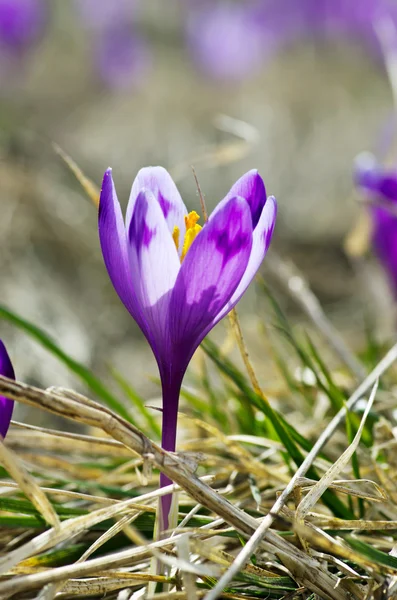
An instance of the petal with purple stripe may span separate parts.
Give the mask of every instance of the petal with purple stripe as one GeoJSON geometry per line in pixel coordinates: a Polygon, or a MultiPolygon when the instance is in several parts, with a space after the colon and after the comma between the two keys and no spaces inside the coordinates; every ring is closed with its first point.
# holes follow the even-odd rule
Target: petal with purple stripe
{"type": "MultiPolygon", "coordinates": [[[[0,434],[3,438],[6,436],[10,423],[14,405],[13,401],[3,396],[0,396],[0,434]]],[[[0,374],[11,379],[15,379],[14,369],[4,344],[0,339],[0,374]]]]}
{"type": "Polygon", "coordinates": [[[108,169],[105,173],[103,180],[100,198],[98,222],[100,242],[105,264],[114,287],[117,293],[129,312],[147,337],[149,333],[142,311],[141,303],[136,286],[137,273],[131,273],[128,252],[127,238],[121,209],[112,178],[111,169],[108,169]]]}
{"type": "Polygon", "coordinates": [[[267,199],[265,186],[263,180],[256,169],[253,169],[242,176],[232,187],[225,197],[215,208],[212,214],[216,214],[224,205],[228,203],[231,198],[239,196],[245,199],[250,207],[252,218],[252,226],[254,230],[261,215],[267,199]]]}
{"type": "Polygon", "coordinates": [[[252,248],[247,267],[236,290],[233,294],[228,304],[222,308],[203,336],[233,308],[237,303],[245,292],[252,280],[255,276],[265,256],[270,245],[275,225],[277,213],[277,205],[274,197],[270,196],[267,200],[259,221],[253,233],[253,241],[252,248]]]}
{"type": "Polygon", "coordinates": [[[141,169],[138,173],[133,183],[126,214],[126,228],[129,229],[131,220],[138,195],[144,189],[150,190],[153,194],[161,208],[170,232],[172,233],[176,225],[181,233],[181,239],[183,239],[185,229],[184,216],[187,215],[187,210],[176,186],[168,172],[162,167],[147,167],[141,169]]]}
{"type": "Polygon", "coordinates": [[[148,190],[144,190],[138,193],[128,232],[129,259],[131,271],[138,273],[137,278],[140,288],[140,296],[143,308],[153,339],[157,340],[156,351],[157,356],[163,349],[158,345],[160,339],[165,345],[168,338],[167,323],[167,314],[170,292],[174,285],[181,265],[176,248],[160,206],[152,192],[148,190]]]}
{"type": "Polygon", "coordinates": [[[248,203],[251,209],[253,229],[256,227],[260,218],[267,199],[265,186],[263,180],[256,169],[253,169],[242,176],[232,187],[226,198],[227,199],[237,196],[243,197],[248,203]]]}
{"type": "Polygon", "coordinates": [[[188,361],[196,348],[201,334],[230,299],[237,287],[247,267],[252,245],[252,222],[250,208],[243,198],[237,197],[229,200],[222,208],[212,215],[191,246],[182,265],[172,293],[169,314],[169,325],[173,343],[181,357],[188,361]]]}

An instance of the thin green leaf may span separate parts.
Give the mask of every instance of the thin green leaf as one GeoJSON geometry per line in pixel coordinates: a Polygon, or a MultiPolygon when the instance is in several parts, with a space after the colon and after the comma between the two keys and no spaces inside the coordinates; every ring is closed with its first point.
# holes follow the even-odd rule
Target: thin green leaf
{"type": "Polygon", "coordinates": [[[104,403],[127,420],[133,423],[135,423],[130,413],[122,403],[105,387],[103,383],[92,374],[90,370],[83,365],[72,358],[61,349],[49,335],[35,325],[24,319],[0,304],[0,318],[10,322],[17,327],[22,330],[37,341],[52,354],[55,356],[82,380],[86,384],[88,388],[104,401],[104,403]]]}
{"type": "Polygon", "coordinates": [[[133,388],[129,382],[113,367],[109,367],[111,374],[122,391],[131,402],[145,421],[150,431],[156,438],[160,438],[161,430],[159,425],[153,415],[150,409],[145,406],[145,402],[133,388]]]}

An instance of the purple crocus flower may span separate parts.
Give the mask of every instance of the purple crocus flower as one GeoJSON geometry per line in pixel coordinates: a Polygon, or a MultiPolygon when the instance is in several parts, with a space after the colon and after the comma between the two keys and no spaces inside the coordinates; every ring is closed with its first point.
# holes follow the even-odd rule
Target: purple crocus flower
{"type": "Polygon", "coordinates": [[[94,55],[93,57],[96,70],[103,82],[110,88],[116,90],[130,89],[139,85],[147,72],[150,62],[149,51],[143,39],[135,33],[130,24],[122,22],[116,22],[102,31],[94,35],[94,55]]]}
{"type": "Polygon", "coordinates": [[[196,64],[211,77],[223,80],[240,80],[259,70],[260,66],[277,51],[295,42],[299,39],[327,37],[333,39],[342,37],[362,43],[373,50],[381,51],[376,28],[383,18],[390,19],[397,26],[397,7],[394,0],[251,0],[236,2],[229,0],[190,0],[186,25],[188,45],[196,64]]]}
{"type": "MultiPolygon", "coordinates": [[[[235,305],[244,293],[257,271],[267,251],[271,240],[276,218],[276,203],[273,197],[267,198],[264,183],[256,170],[250,171],[237,181],[228,194],[218,205],[202,228],[197,223],[199,216],[194,212],[188,212],[174,183],[167,171],[159,166],[141,169],[134,181],[124,221],[109,168],[104,175],[99,206],[99,235],[105,263],[112,282],[120,298],[147,338],[158,364],[162,384],[163,402],[162,447],[169,452],[175,450],[179,396],[183,377],[193,354],[205,336],[235,305]]],[[[168,528],[171,496],[162,499],[161,531],[168,528]]],[[[161,474],[161,486],[167,485],[171,480],[161,474]]]]}
{"type": "Polygon", "coordinates": [[[261,5],[261,12],[265,35],[270,35],[269,29],[277,27],[281,43],[284,44],[297,37],[304,37],[320,35],[332,37],[343,36],[360,40],[371,45],[377,44],[376,25],[382,18],[389,17],[396,19],[396,5],[394,0],[334,0],[265,0],[261,5]]]}
{"type": "Polygon", "coordinates": [[[106,29],[109,23],[124,21],[131,22],[136,10],[136,0],[118,0],[114,2],[93,0],[75,0],[75,6],[87,27],[91,29],[95,29],[100,31],[106,29]]]}
{"type": "Polygon", "coordinates": [[[355,174],[356,185],[364,192],[370,201],[370,207],[372,222],[372,242],[375,252],[386,271],[394,294],[397,299],[397,169],[387,169],[378,164],[375,158],[369,154],[363,154],[356,159],[355,174]]]}
{"type": "MultiPolygon", "coordinates": [[[[6,436],[10,423],[13,410],[14,402],[0,395],[0,434],[3,438],[6,436]]],[[[11,379],[15,379],[15,376],[13,367],[4,344],[0,339],[0,375],[7,377],[11,379]]]]}
{"type": "Polygon", "coordinates": [[[262,24],[258,22],[256,4],[251,2],[241,3],[226,1],[218,1],[213,3],[200,2],[194,2],[188,14],[186,29],[188,46],[194,60],[199,68],[212,78],[232,81],[247,78],[259,69],[267,46],[273,46],[274,36],[269,40],[264,40],[262,24]]]}
{"type": "Polygon", "coordinates": [[[97,73],[104,84],[114,90],[124,90],[139,86],[148,70],[150,63],[150,53],[144,40],[137,32],[137,27],[135,22],[136,2],[132,0],[119,0],[115,2],[99,2],[95,0],[76,0],[76,5],[85,26],[91,33],[92,39],[93,62],[97,73]]]}
{"type": "Polygon", "coordinates": [[[45,0],[0,0],[0,47],[5,50],[11,53],[18,53],[24,50],[33,44],[38,38],[42,32],[46,19],[47,12],[46,7],[45,0]]]}

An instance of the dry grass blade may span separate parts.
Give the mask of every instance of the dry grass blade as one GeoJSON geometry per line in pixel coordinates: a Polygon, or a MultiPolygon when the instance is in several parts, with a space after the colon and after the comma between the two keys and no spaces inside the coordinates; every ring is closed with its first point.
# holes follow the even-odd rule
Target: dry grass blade
{"type": "Polygon", "coordinates": [[[160,575],[150,575],[143,573],[115,572],[106,571],[102,576],[98,575],[94,580],[93,578],[70,580],[64,586],[61,593],[59,593],[55,596],[60,598],[72,595],[76,595],[86,597],[97,595],[100,597],[104,597],[112,591],[118,590],[132,586],[143,585],[147,584],[148,582],[165,583],[169,582],[168,578],[160,575]]]}
{"type": "MultiPolygon", "coordinates": [[[[306,523],[308,521],[314,525],[323,529],[339,530],[354,531],[352,530],[363,531],[390,531],[397,530],[397,521],[383,521],[379,520],[373,521],[361,519],[359,520],[351,520],[339,519],[334,517],[330,517],[314,513],[310,513],[305,520],[306,523]]],[[[284,508],[281,514],[287,518],[292,522],[295,520],[295,512],[284,508]]]]}
{"type": "MultiPolygon", "coordinates": [[[[325,532],[310,523],[306,522],[294,523],[294,531],[298,534],[300,538],[305,540],[315,547],[320,548],[325,552],[338,556],[355,564],[375,572],[379,571],[379,565],[375,564],[362,554],[351,548],[340,539],[336,539],[332,537],[325,532]]],[[[384,569],[385,572],[395,573],[395,569],[391,569],[385,566],[384,569]]]]}
{"type": "Polygon", "coordinates": [[[33,446],[45,450],[55,452],[59,451],[68,452],[85,451],[89,450],[91,454],[102,454],[127,457],[132,456],[132,452],[127,449],[120,443],[115,440],[65,432],[58,432],[54,430],[30,426],[23,427],[22,424],[12,422],[12,427],[7,436],[7,445],[13,448],[17,448],[26,451],[26,446],[33,446]]]}
{"type": "MultiPolygon", "coordinates": [[[[111,527],[90,546],[76,562],[78,564],[83,562],[105,543],[109,540],[119,532],[128,526],[131,522],[137,515],[126,515],[111,527]]],[[[61,584],[51,586],[50,594],[54,596],[62,591],[64,591],[68,584],[66,583],[59,583],[61,584]]]]}
{"type": "MultiPolygon", "coordinates": [[[[83,576],[96,575],[104,569],[117,568],[131,565],[132,560],[137,562],[145,560],[153,554],[159,549],[171,546],[185,533],[177,536],[157,541],[142,547],[137,547],[122,551],[110,554],[81,563],[53,568],[45,571],[27,575],[23,575],[0,583],[0,598],[4,594],[13,593],[36,588],[51,583],[64,581],[71,578],[75,578],[83,576]]],[[[158,554],[159,558],[164,556],[158,554]]]]}
{"type": "Polygon", "coordinates": [[[299,504],[296,515],[297,519],[302,521],[307,514],[319,499],[332,482],[336,479],[340,472],[344,469],[351,459],[358,446],[366,420],[373,404],[378,386],[378,380],[374,385],[359,427],[353,440],[349,446],[324,475],[311,489],[307,495],[302,500],[299,504]]]}
{"type": "Polygon", "coordinates": [[[187,161],[183,162],[171,169],[171,173],[175,181],[182,179],[189,171],[191,164],[199,165],[204,168],[211,169],[230,164],[236,161],[243,159],[260,140],[257,130],[250,124],[226,115],[219,114],[214,121],[214,125],[219,129],[236,137],[236,140],[215,144],[204,149],[201,154],[192,157],[187,161]]]}
{"type": "MultiPolygon", "coordinates": [[[[193,574],[186,571],[182,569],[182,578],[183,582],[187,595],[187,600],[197,600],[197,593],[196,580],[193,574]]],[[[189,555],[190,550],[189,545],[189,537],[190,536],[186,535],[181,537],[176,547],[178,556],[180,560],[189,555]]]]}
{"type": "MultiPolygon", "coordinates": [[[[101,508],[86,515],[67,520],[62,523],[56,528],[46,531],[24,545],[13,551],[8,553],[6,557],[0,558],[0,573],[4,573],[23,560],[35,553],[42,551],[84,531],[105,520],[110,519],[132,510],[136,512],[144,510],[152,511],[153,509],[140,504],[136,504],[136,499],[135,498],[120,502],[108,507],[101,508]]],[[[168,494],[173,488],[173,486],[168,486],[168,494]]],[[[163,494],[166,488],[162,489],[163,494]]]]}
{"type": "Polygon", "coordinates": [[[100,190],[89,178],[85,176],[83,172],[74,160],[57,144],[53,143],[53,147],[55,151],[62,159],[69,168],[79,182],[83,188],[87,195],[96,206],[100,205],[99,204],[100,190]]]}
{"type": "Polygon", "coordinates": [[[90,546],[87,550],[80,558],[77,562],[81,563],[86,560],[97,550],[105,543],[118,533],[128,526],[136,517],[138,515],[126,515],[111,527],[90,546]]]}
{"type": "Polygon", "coordinates": [[[119,449],[123,449],[123,445],[115,440],[110,438],[102,438],[89,435],[55,430],[22,423],[12,420],[11,425],[17,428],[36,433],[40,439],[44,433],[44,435],[53,436],[59,438],[64,438],[76,441],[81,441],[86,442],[91,445],[95,444],[115,447],[119,449]]]}
{"type": "MultiPolygon", "coordinates": [[[[43,487],[41,485],[40,489],[47,495],[50,496],[54,496],[60,498],[69,498],[75,500],[84,500],[89,501],[92,503],[99,504],[112,505],[121,501],[119,500],[107,497],[96,496],[91,494],[86,494],[63,489],[58,489],[43,487]]],[[[6,487],[12,489],[19,488],[18,484],[13,482],[5,481],[0,481],[0,487],[2,488],[6,487]]]]}
{"type": "MultiPolygon", "coordinates": [[[[355,479],[353,480],[334,480],[329,486],[329,488],[338,492],[367,500],[373,502],[384,502],[388,499],[386,492],[377,484],[371,480],[363,479],[355,479]],[[366,486],[374,490],[370,492],[365,487],[366,486]],[[364,489],[359,488],[363,485],[364,489]]],[[[302,491],[310,491],[314,485],[318,484],[318,481],[313,480],[303,477],[296,482],[296,488],[300,487],[302,491]]]]}
{"type": "Polygon", "coordinates": [[[57,530],[60,526],[60,522],[56,513],[46,495],[41,488],[37,484],[34,479],[27,471],[16,454],[6,447],[0,435],[0,462],[13,479],[15,480],[21,490],[32,503],[47,523],[51,525],[57,530]]]}
{"type": "Polygon", "coordinates": [[[229,320],[230,324],[235,336],[239,349],[242,358],[254,390],[260,396],[265,397],[262,391],[257,378],[249,357],[248,349],[243,336],[241,327],[236,309],[235,308],[230,311],[229,316],[229,320]]]}

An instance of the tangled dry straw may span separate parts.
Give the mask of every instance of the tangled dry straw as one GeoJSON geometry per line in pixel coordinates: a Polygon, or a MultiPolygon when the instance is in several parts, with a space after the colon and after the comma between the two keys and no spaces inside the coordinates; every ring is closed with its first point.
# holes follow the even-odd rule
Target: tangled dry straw
{"type": "MultiPolygon", "coordinates": [[[[164,451],[134,426],[107,408],[77,393],[63,389],[43,390],[0,377],[0,393],[14,400],[102,431],[109,437],[83,435],[14,424],[7,445],[0,444],[0,461],[14,481],[1,481],[0,508],[3,516],[19,514],[13,528],[1,526],[0,598],[42,598],[91,597],[128,598],[131,593],[154,594],[154,598],[205,598],[212,600],[219,595],[232,598],[270,597],[291,598],[314,594],[321,598],[340,600],[368,598],[383,586],[394,589],[397,569],[393,562],[381,564],[376,553],[372,558],[360,547],[326,531],[331,530],[378,531],[379,541],[390,539],[384,534],[397,529],[397,522],[392,520],[342,520],[324,512],[316,513],[312,510],[327,488],[382,506],[388,501],[382,488],[376,481],[338,480],[357,448],[364,425],[375,397],[377,380],[397,358],[397,344],[388,353],[329,424],[292,478],[284,471],[261,462],[244,445],[244,436],[224,436],[213,429],[208,444],[201,440],[203,452],[221,442],[229,445],[229,465],[213,457],[209,475],[198,477],[195,473],[198,462],[206,458],[190,452],[171,454],[164,451]],[[181,523],[164,539],[154,542],[143,536],[139,518],[153,516],[159,494],[150,482],[151,469],[162,471],[175,482],[175,488],[182,490],[181,523]],[[372,391],[355,438],[338,460],[327,469],[318,483],[305,477],[310,465],[321,460],[320,453],[346,414],[372,387],[372,391]],[[234,471],[255,473],[258,482],[265,479],[270,487],[257,501],[264,518],[255,518],[249,508],[246,477],[232,486],[224,486],[225,472],[234,471]],[[128,548],[91,556],[121,532],[130,541],[128,548]],[[168,567],[168,575],[154,575],[149,566],[153,556],[168,567]],[[112,498],[111,491],[117,487],[136,492],[125,500],[112,498]],[[90,480],[96,493],[80,492],[77,485],[59,486],[61,478],[82,487],[90,480]],[[77,557],[69,550],[83,541],[86,549],[77,557]],[[148,588],[149,582],[167,585],[169,592],[148,588]],[[30,510],[24,515],[26,500],[21,501],[20,491],[30,502],[30,510]],[[242,548],[235,533],[248,540],[242,548]],[[67,564],[56,564],[63,551],[67,564]],[[201,507],[205,508],[199,521],[194,521],[201,507]],[[258,557],[255,564],[249,561],[254,554],[258,557]],[[103,469],[104,459],[112,468],[103,469]],[[33,524],[26,515],[36,516],[33,524]],[[226,545],[234,555],[223,551],[226,545]],[[152,491],[143,491],[148,484],[152,491]]],[[[249,444],[270,447],[272,442],[250,436],[249,444]]]]}

